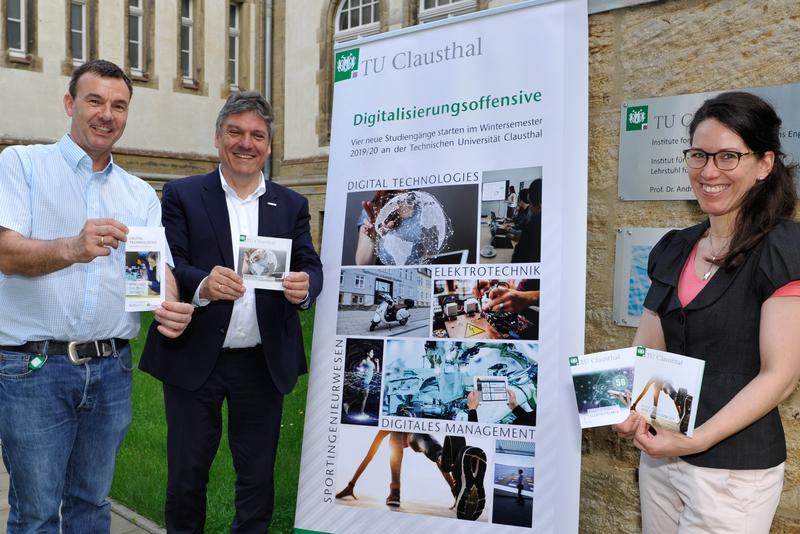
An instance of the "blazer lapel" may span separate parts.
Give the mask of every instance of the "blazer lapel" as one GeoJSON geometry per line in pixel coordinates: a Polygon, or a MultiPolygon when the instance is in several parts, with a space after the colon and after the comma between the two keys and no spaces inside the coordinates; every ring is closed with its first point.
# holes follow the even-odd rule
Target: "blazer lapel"
{"type": "Polygon", "coordinates": [[[265,181],[265,193],[259,199],[259,213],[258,236],[275,236],[275,222],[280,220],[278,213],[282,206],[278,206],[276,201],[277,197],[273,186],[270,181],[265,181]]]}
{"type": "Polygon", "coordinates": [[[697,295],[686,307],[687,310],[695,310],[707,307],[715,303],[724,294],[735,279],[739,276],[747,262],[749,261],[754,251],[751,251],[747,258],[735,270],[728,270],[718,269],[697,295]]]}
{"type": "Polygon", "coordinates": [[[705,308],[713,304],[722,296],[741,271],[741,264],[738,268],[732,271],[718,270],[708,282],[708,283],[686,307],[687,310],[693,310],[705,308]]]}
{"type": "MultiPolygon", "coordinates": [[[[281,221],[280,213],[283,207],[278,204],[275,189],[270,181],[265,181],[265,193],[259,197],[259,211],[258,236],[275,236],[278,222],[281,221]]],[[[262,289],[256,289],[255,292],[257,296],[256,305],[259,306],[259,297],[270,299],[262,302],[270,302],[282,305],[285,301],[282,292],[262,289]]],[[[262,340],[265,336],[262,330],[262,340]]]]}
{"type": "Polygon", "coordinates": [[[666,306],[662,313],[669,313],[682,307],[677,292],[680,275],[693,246],[709,226],[708,219],[702,223],[682,230],[673,238],[660,257],[651,275],[652,279],[672,287],[666,306]]]}
{"type": "Polygon", "coordinates": [[[233,245],[231,242],[231,230],[225,195],[220,183],[220,176],[218,170],[207,175],[202,193],[202,197],[206,211],[208,215],[211,226],[214,231],[219,249],[225,265],[230,268],[234,268],[233,255],[233,245]]]}
{"type": "MultiPolygon", "coordinates": [[[[685,310],[698,310],[714,304],[725,292],[741,271],[742,264],[737,269],[729,271],[718,269],[691,302],[686,306],[685,310]]],[[[682,254],[675,256],[676,260],[670,269],[670,276],[674,277],[671,285],[677,288],[679,277],[691,251],[695,244],[703,235],[709,227],[709,221],[707,220],[699,225],[689,228],[683,235],[684,242],[682,254]]],[[[675,290],[670,308],[681,307],[675,290]]]]}

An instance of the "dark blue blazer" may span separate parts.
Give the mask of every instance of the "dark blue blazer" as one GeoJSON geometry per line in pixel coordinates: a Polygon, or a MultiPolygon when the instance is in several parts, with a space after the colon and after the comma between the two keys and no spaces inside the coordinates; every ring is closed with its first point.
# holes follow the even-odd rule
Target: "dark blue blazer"
{"type": "MultiPolygon", "coordinates": [[[[233,269],[234,263],[230,224],[224,192],[221,186],[219,170],[208,174],[193,176],[170,182],[164,186],[162,203],[163,223],[175,265],[174,272],[182,301],[191,302],[197,288],[214,266],[219,265],[233,269]]],[[[226,335],[233,307],[233,301],[214,301],[206,306],[195,308],[191,323],[178,339],[169,339],[157,332],[155,321],[150,329],[139,367],[163,382],[189,390],[196,390],[206,381],[214,367],[226,335]]],[[[291,391],[299,375],[307,371],[302,334],[297,307],[286,300],[282,292],[256,289],[255,294],[257,317],[265,360],[276,387],[285,394],[291,391]]],[[[309,301],[317,297],[322,287],[322,266],[311,240],[307,198],[274,182],[266,182],[266,192],[259,199],[259,222],[258,235],[292,239],[291,271],[306,271],[310,277],[309,301]]]]}

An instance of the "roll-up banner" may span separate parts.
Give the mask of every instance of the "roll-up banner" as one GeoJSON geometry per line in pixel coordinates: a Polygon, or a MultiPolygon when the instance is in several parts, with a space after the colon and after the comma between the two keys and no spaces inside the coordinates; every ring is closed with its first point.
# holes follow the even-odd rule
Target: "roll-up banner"
{"type": "Polygon", "coordinates": [[[583,353],[587,184],[588,35],[586,1],[570,0],[516,4],[348,43],[335,51],[333,115],[322,255],[326,283],[317,304],[295,532],[327,533],[406,532],[566,533],[578,531],[580,434],[567,357],[583,353]]]}

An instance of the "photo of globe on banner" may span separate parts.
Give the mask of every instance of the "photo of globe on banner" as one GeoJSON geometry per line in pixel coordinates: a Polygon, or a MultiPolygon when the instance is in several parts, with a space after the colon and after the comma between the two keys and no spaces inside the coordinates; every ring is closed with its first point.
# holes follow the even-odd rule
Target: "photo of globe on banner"
{"type": "Polygon", "coordinates": [[[475,263],[476,251],[478,208],[478,184],[466,184],[464,185],[432,187],[412,189],[389,189],[348,193],[347,199],[342,257],[342,265],[393,265],[458,264],[475,263]]]}

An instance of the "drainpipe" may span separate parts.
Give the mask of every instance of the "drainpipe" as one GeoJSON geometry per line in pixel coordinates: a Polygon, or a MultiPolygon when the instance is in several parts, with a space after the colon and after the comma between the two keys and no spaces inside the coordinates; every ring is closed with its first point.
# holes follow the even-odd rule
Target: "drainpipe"
{"type": "MultiPolygon", "coordinates": [[[[264,12],[263,16],[264,32],[264,96],[272,105],[271,98],[271,89],[272,81],[271,76],[272,60],[273,6],[273,0],[264,0],[264,12]]],[[[271,180],[272,155],[265,161],[264,174],[266,180],[271,180]]]]}

